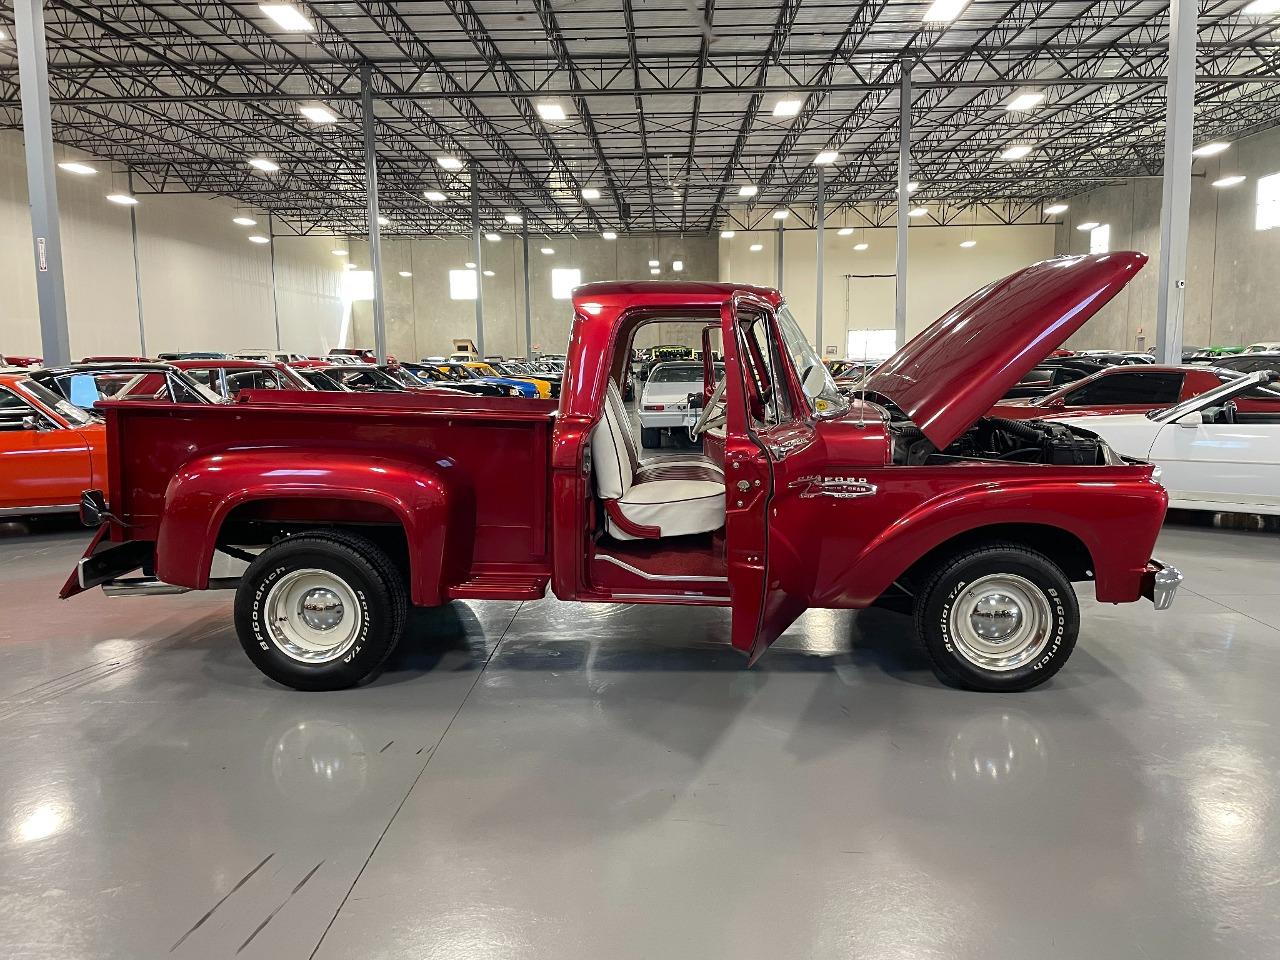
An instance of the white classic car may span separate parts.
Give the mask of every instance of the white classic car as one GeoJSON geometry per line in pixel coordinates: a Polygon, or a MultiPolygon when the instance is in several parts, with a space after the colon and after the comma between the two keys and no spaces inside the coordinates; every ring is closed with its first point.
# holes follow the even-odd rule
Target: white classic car
{"type": "Polygon", "coordinates": [[[1170,408],[1139,414],[1111,414],[1067,421],[1075,428],[1086,427],[1124,455],[1154,462],[1160,468],[1159,477],[1169,494],[1171,508],[1280,515],[1280,388],[1280,372],[1266,370],[1246,375],[1170,408]],[[1236,399],[1245,397],[1251,400],[1276,400],[1276,411],[1260,409],[1270,404],[1250,403],[1248,412],[1237,409],[1236,399]]]}
{"type": "MultiPolygon", "coordinates": [[[[696,423],[701,412],[701,404],[690,405],[689,396],[695,394],[701,397],[704,387],[703,365],[701,361],[669,361],[654,365],[644,387],[639,408],[642,446],[652,448],[660,447],[663,431],[686,430],[696,423]]],[[[716,383],[720,382],[724,375],[724,365],[718,362],[715,366],[716,383]]]]}

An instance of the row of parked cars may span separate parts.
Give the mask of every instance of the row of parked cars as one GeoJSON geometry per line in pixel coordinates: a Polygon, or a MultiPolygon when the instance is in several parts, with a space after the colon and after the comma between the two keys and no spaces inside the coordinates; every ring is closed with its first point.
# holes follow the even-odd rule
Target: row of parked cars
{"type": "Polygon", "coordinates": [[[41,367],[39,357],[16,357],[0,368],[0,454],[6,467],[0,475],[0,518],[76,511],[82,490],[104,487],[106,478],[105,429],[96,405],[103,400],[133,401],[152,400],[204,404],[229,403],[251,390],[278,390],[377,393],[430,393],[438,395],[553,399],[559,397],[564,358],[459,360],[432,356],[417,362],[376,362],[369,351],[346,349],[319,358],[280,351],[245,351],[235,354],[204,352],[162,355],[159,361],[133,356],[87,356],[82,362],[54,368],[41,367]]]}

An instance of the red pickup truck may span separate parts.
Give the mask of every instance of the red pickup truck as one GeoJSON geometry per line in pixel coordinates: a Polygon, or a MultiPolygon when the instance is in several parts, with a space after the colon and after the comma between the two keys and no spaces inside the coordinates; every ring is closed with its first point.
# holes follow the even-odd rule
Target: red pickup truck
{"type": "Polygon", "coordinates": [[[1140,253],[1114,253],[1047,260],[991,284],[964,300],[870,374],[859,397],[842,397],[777,291],[724,282],[599,282],[578,288],[560,400],[245,390],[233,405],[105,404],[113,499],[86,491],[82,516],[102,528],[63,590],[64,597],[100,584],[110,593],[149,593],[225,587],[236,589],[235,621],[244,650],[265,674],[296,689],[341,689],[374,676],[405,631],[407,609],[459,599],[536,599],[548,588],[564,600],[730,606],[732,645],[754,662],[806,607],[860,608],[894,597],[914,603],[915,626],[940,676],[956,685],[998,692],[1031,688],[1060,670],[1075,645],[1080,620],[1072,581],[1092,581],[1099,601],[1170,603],[1182,575],[1150,558],[1168,501],[1149,464],[1124,458],[1094,436],[1059,424],[1010,421],[983,416],[1006,390],[1118,292],[1146,261],[1140,253]],[[724,376],[688,398],[690,425],[704,448],[684,456],[641,459],[619,391],[639,327],[661,320],[702,321],[720,339],[724,376]],[[245,569],[236,576],[214,576],[236,561],[245,569]]]}

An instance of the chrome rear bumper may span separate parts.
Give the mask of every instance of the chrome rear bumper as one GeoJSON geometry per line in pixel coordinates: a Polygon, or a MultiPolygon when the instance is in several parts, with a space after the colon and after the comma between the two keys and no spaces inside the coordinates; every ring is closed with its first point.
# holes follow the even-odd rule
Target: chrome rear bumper
{"type": "Polygon", "coordinates": [[[1142,582],[1142,595],[1152,601],[1156,610],[1167,610],[1172,604],[1183,578],[1182,573],[1173,566],[1164,564],[1153,558],[1147,565],[1142,582]]]}

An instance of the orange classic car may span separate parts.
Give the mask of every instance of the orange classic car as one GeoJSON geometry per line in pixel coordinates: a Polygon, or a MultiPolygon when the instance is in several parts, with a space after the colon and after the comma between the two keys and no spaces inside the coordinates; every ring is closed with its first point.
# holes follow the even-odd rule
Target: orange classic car
{"type": "Polygon", "coordinates": [[[106,483],[105,426],[97,418],[24,374],[0,374],[0,518],[59,512],[77,511],[82,491],[106,483]]]}

